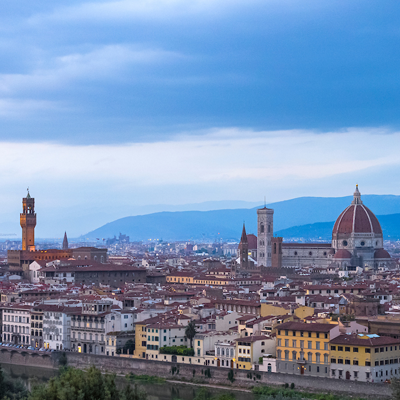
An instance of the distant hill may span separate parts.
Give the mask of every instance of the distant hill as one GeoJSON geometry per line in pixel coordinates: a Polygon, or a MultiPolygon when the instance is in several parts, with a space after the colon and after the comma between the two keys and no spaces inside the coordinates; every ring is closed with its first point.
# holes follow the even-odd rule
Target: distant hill
{"type": "MultiPolygon", "coordinates": [[[[296,239],[300,238],[309,239],[313,239],[330,240],[331,238],[333,226],[335,221],[330,222],[326,222],[302,225],[280,230],[275,232],[275,236],[281,236],[287,239],[296,239]]],[[[377,215],[377,217],[380,222],[385,240],[386,239],[400,239],[400,213],[395,214],[385,215],[377,215]]]]}
{"type": "MultiPolygon", "coordinates": [[[[176,240],[222,239],[227,240],[231,239],[239,240],[243,222],[246,222],[246,229],[248,233],[257,233],[257,207],[250,209],[243,208],[237,209],[206,211],[160,212],[149,214],[122,218],[109,223],[82,236],[89,239],[114,237],[121,233],[129,235],[132,241],[153,239],[176,240]]],[[[277,234],[287,237],[322,237],[329,238],[333,222],[338,216],[351,202],[352,196],[334,198],[304,197],[270,204],[266,206],[274,209],[274,230],[277,234]],[[303,226],[308,226],[309,234],[305,236],[307,229],[303,226]],[[294,229],[289,232],[288,228],[294,229]]],[[[400,196],[388,195],[363,195],[362,200],[380,219],[385,234],[395,238],[397,230],[396,224],[389,221],[384,223],[384,215],[391,214],[400,214],[400,196]]],[[[394,217],[388,216],[389,220],[394,217]]]]}

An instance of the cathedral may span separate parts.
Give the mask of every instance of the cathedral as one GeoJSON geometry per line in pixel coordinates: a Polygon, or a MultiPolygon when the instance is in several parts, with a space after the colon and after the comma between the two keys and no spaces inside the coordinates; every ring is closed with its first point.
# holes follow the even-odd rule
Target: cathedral
{"type": "Polygon", "coordinates": [[[328,243],[285,243],[281,237],[273,237],[273,219],[274,211],[265,207],[257,210],[258,223],[257,252],[257,267],[261,269],[267,267],[291,267],[310,266],[324,268],[371,267],[369,268],[388,267],[393,263],[389,254],[383,247],[383,236],[381,227],[377,218],[371,210],[363,204],[357,184],[351,203],[338,217],[334,225],[332,233],[332,241],[328,243]]]}

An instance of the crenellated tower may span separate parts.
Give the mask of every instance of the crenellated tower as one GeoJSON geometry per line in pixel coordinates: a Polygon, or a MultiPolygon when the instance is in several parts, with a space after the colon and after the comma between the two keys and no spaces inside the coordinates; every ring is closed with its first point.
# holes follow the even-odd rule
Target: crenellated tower
{"type": "Polygon", "coordinates": [[[23,206],[23,211],[20,215],[20,225],[22,229],[22,250],[35,251],[35,230],[36,222],[35,203],[34,198],[30,197],[29,188],[26,198],[23,198],[22,204],[23,206]]]}

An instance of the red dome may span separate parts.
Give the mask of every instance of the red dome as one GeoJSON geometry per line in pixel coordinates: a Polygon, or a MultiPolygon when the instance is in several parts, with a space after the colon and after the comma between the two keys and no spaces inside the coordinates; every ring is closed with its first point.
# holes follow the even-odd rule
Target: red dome
{"type": "Polygon", "coordinates": [[[386,250],[382,249],[377,249],[374,254],[374,258],[377,259],[390,259],[391,257],[389,253],[386,250]]]}
{"type": "Polygon", "coordinates": [[[352,255],[349,251],[344,249],[339,249],[334,256],[335,259],[349,259],[353,256],[352,255]]]}
{"type": "Polygon", "coordinates": [[[256,236],[253,234],[249,234],[247,235],[248,243],[248,249],[251,250],[256,250],[257,248],[257,236],[256,236]]]}
{"type": "Polygon", "coordinates": [[[367,233],[382,234],[382,230],[379,222],[375,215],[362,203],[358,189],[356,186],[356,191],[354,194],[354,199],[351,205],[346,208],[339,216],[335,223],[332,234],[367,233]]]}

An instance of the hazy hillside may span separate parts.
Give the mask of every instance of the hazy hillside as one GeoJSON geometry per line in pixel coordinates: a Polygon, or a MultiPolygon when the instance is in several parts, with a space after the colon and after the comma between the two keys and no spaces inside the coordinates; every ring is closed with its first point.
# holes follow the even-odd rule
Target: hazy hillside
{"type": "MultiPolygon", "coordinates": [[[[297,226],[281,230],[275,232],[276,236],[281,236],[288,239],[298,238],[330,240],[334,223],[334,221],[330,222],[326,222],[310,224],[299,226],[297,226]]],[[[389,239],[400,239],[400,214],[399,214],[381,215],[377,215],[382,227],[384,238],[389,239]]]]}
{"type": "MultiPolygon", "coordinates": [[[[129,235],[132,240],[144,240],[157,238],[166,240],[213,239],[220,237],[225,240],[240,238],[242,223],[246,222],[247,233],[256,233],[257,216],[256,211],[257,207],[252,209],[240,209],[205,211],[162,212],[138,216],[122,218],[107,224],[85,235],[88,238],[108,238],[121,233],[129,235]]],[[[311,224],[316,226],[309,227],[312,237],[329,237],[334,222],[326,222],[324,221],[334,221],[343,209],[351,203],[352,196],[338,198],[328,198],[304,197],[270,204],[266,206],[274,209],[274,229],[277,234],[289,237],[305,236],[303,232],[308,229],[301,226],[311,224]],[[284,231],[291,227],[294,231],[284,231]],[[326,224],[315,224],[323,221],[326,224]]],[[[390,222],[393,217],[389,217],[385,225],[382,215],[400,213],[400,196],[388,195],[366,195],[361,197],[365,204],[377,215],[381,215],[382,224],[385,233],[392,236],[396,235],[396,224],[390,222]]]]}

